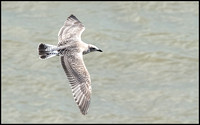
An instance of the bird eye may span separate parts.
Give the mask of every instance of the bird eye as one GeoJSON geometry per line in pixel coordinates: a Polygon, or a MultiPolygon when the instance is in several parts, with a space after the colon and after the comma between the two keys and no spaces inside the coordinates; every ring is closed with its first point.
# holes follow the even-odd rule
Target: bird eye
{"type": "Polygon", "coordinates": [[[95,48],[91,48],[91,50],[95,50],[95,48]]]}

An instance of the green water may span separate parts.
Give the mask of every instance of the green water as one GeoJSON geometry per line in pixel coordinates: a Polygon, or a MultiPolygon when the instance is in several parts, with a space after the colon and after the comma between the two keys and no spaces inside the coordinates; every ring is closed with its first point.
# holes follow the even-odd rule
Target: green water
{"type": "Polygon", "coordinates": [[[199,12],[199,2],[1,2],[2,12],[1,21],[1,46],[1,67],[1,83],[1,113],[2,123],[198,123],[199,111],[198,103],[199,81],[199,34],[199,12]],[[55,57],[47,60],[40,60],[38,54],[37,47],[40,42],[57,45],[57,34],[64,22],[70,14],[74,14],[84,25],[86,28],[82,35],[82,40],[87,43],[93,44],[102,49],[104,53],[92,53],[84,56],[84,61],[91,76],[92,84],[92,99],[88,114],[84,116],[81,114],[73,98],[70,86],[67,78],[61,66],[59,57],[55,57]]]}

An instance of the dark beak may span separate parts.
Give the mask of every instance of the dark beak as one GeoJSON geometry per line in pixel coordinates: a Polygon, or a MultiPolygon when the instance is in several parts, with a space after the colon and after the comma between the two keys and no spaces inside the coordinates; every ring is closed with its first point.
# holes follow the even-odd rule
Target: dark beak
{"type": "Polygon", "coordinates": [[[99,49],[96,51],[102,52],[104,52],[100,49],[99,49]]]}

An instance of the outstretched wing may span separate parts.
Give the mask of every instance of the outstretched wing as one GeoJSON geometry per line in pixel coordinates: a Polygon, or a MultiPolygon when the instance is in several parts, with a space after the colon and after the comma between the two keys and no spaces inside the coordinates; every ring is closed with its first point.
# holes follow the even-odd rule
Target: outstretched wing
{"type": "Polygon", "coordinates": [[[90,76],[87,70],[83,61],[82,53],[73,53],[69,51],[65,51],[64,56],[61,56],[61,63],[66,74],[71,85],[72,92],[75,100],[82,114],[87,114],[89,108],[91,96],[91,83],[90,76]]]}
{"type": "Polygon", "coordinates": [[[61,28],[58,34],[58,46],[61,45],[65,44],[70,41],[79,41],[81,39],[81,35],[82,33],[85,29],[84,25],[73,15],[72,15],[68,17],[66,21],[65,21],[63,26],[61,28]]]}

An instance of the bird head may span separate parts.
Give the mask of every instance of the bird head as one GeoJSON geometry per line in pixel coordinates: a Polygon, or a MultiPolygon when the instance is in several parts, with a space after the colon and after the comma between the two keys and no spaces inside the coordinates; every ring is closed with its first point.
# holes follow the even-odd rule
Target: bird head
{"type": "Polygon", "coordinates": [[[89,44],[88,46],[89,50],[89,52],[99,51],[100,52],[104,52],[102,50],[97,47],[93,45],[89,44]]]}

